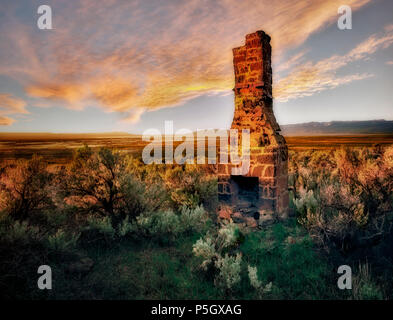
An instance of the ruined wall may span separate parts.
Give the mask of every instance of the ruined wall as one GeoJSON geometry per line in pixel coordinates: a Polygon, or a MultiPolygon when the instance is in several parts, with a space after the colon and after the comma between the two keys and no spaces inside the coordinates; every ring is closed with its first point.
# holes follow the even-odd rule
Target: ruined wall
{"type": "MultiPolygon", "coordinates": [[[[277,213],[281,216],[286,216],[288,211],[288,165],[287,161],[288,155],[287,146],[285,140],[279,133],[280,129],[273,112],[271,53],[270,37],[261,30],[246,36],[246,41],[244,46],[233,49],[233,57],[235,77],[235,111],[231,128],[240,130],[250,128],[251,161],[249,173],[244,177],[258,177],[258,182],[256,207],[260,210],[277,213]]],[[[221,199],[235,203],[239,200],[239,189],[247,185],[247,179],[243,179],[241,187],[231,174],[231,164],[218,166],[219,189],[219,195],[221,199]]],[[[255,179],[249,179],[249,183],[254,183],[255,179]]],[[[253,188],[248,188],[251,193],[253,188]]]]}

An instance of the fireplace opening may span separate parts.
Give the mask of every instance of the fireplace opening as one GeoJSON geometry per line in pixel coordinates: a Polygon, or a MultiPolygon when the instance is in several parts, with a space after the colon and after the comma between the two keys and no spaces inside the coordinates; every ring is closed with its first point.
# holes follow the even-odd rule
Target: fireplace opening
{"type": "Polygon", "coordinates": [[[258,177],[231,176],[231,179],[235,187],[236,192],[237,194],[238,200],[252,203],[256,203],[258,201],[259,197],[259,181],[258,177]]]}

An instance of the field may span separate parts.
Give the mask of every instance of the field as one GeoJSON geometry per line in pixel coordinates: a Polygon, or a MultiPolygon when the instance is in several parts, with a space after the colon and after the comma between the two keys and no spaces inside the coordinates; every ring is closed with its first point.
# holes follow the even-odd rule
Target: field
{"type": "Polygon", "coordinates": [[[143,146],[139,137],[126,135],[18,135],[4,134],[0,136],[3,161],[0,166],[0,297],[8,299],[393,299],[393,232],[393,135],[300,137],[288,137],[289,153],[289,181],[291,217],[256,230],[217,218],[217,211],[226,209],[217,202],[217,179],[205,166],[185,165],[145,165],[138,159],[143,146]],[[53,290],[37,290],[37,267],[44,264],[51,266],[53,273],[53,290]],[[337,268],[345,264],[353,268],[352,290],[337,289],[337,268]]]}
{"type": "Polygon", "coordinates": [[[287,144],[290,150],[298,151],[310,149],[316,150],[320,150],[333,149],[338,148],[342,146],[347,147],[370,147],[376,145],[389,145],[393,144],[393,134],[376,134],[372,135],[345,135],[307,136],[294,136],[286,137],[287,144]]]}
{"type": "MultiPolygon", "coordinates": [[[[136,156],[140,155],[143,148],[147,143],[141,140],[141,136],[121,133],[115,134],[52,134],[38,133],[34,134],[14,133],[0,133],[0,160],[11,160],[20,158],[29,159],[34,154],[42,156],[51,164],[67,164],[72,158],[73,151],[81,147],[85,144],[94,149],[103,147],[120,150],[136,156]]],[[[334,135],[322,136],[291,136],[286,138],[289,150],[295,150],[299,151],[311,149],[316,150],[334,149],[341,146],[356,147],[369,147],[375,145],[384,145],[393,144],[393,134],[377,134],[373,135],[344,135],[338,136],[334,135]]]]}
{"type": "Polygon", "coordinates": [[[34,154],[42,156],[51,163],[62,164],[68,163],[71,159],[74,150],[81,147],[86,144],[95,149],[102,147],[113,148],[121,150],[125,150],[130,153],[136,154],[142,149],[145,144],[141,141],[141,137],[136,135],[118,134],[48,134],[42,133],[32,134],[16,133],[18,134],[8,133],[0,133],[0,159],[7,160],[11,160],[21,158],[28,159],[34,154]]]}

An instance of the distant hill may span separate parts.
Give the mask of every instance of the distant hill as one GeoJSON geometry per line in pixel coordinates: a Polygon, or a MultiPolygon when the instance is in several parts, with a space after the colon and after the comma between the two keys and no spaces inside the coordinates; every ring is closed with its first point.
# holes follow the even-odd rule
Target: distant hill
{"type": "Polygon", "coordinates": [[[30,140],[35,141],[41,141],[64,140],[86,140],[109,139],[114,138],[118,139],[123,138],[140,138],[140,135],[131,134],[123,132],[115,132],[93,133],[61,133],[39,132],[0,132],[0,141],[19,141],[17,140],[28,141],[30,140]]]}
{"type": "MultiPolygon", "coordinates": [[[[296,124],[280,125],[283,136],[308,136],[329,135],[384,134],[388,134],[393,135],[393,120],[370,120],[366,121],[342,121],[320,122],[312,122],[296,124]]],[[[113,138],[120,139],[124,138],[129,139],[141,139],[141,135],[123,132],[86,133],[56,133],[36,132],[32,133],[26,132],[0,132],[0,141],[25,140],[38,140],[42,141],[59,140],[70,140],[109,139],[113,138]]]]}
{"type": "Polygon", "coordinates": [[[383,120],[371,120],[367,121],[342,121],[320,122],[313,122],[297,124],[281,125],[282,134],[285,136],[295,136],[330,135],[360,134],[393,134],[393,121],[383,120]]]}

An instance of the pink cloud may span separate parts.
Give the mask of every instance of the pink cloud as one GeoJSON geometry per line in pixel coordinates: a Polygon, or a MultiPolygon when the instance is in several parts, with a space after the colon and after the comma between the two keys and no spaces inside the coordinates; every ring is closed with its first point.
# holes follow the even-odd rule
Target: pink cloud
{"type": "MultiPolygon", "coordinates": [[[[99,6],[92,0],[84,0],[76,2],[52,1],[58,13],[54,20],[55,29],[48,32],[40,32],[10,20],[11,34],[3,34],[0,53],[0,73],[16,79],[25,89],[26,93],[37,100],[37,105],[43,105],[55,101],[71,108],[82,108],[89,103],[94,103],[109,112],[121,112],[134,122],[145,111],[179,105],[192,98],[211,93],[227,94],[233,86],[232,48],[242,44],[246,34],[262,28],[271,35],[276,60],[288,49],[301,45],[310,35],[335,22],[337,18],[337,8],[342,4],[340,0],[325,1],[255,0],[244,1],[232,0],[213,1],[209,0],[169,1],[158,1],[153,4],[142,0],[128,1],[102,0],[99,6]]],[[[279,64],[278,68],[282,70],[293,68],[301,63],[303,55],[299,54],[285,63],[279,64]]],[[[346,0],[354,11],[366,4],[371,0],[346,0]]]]}

